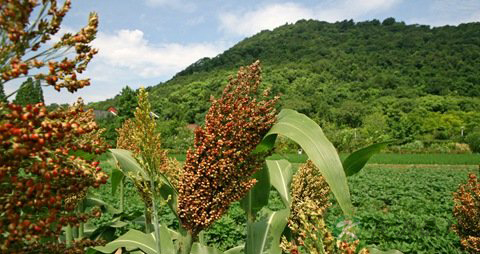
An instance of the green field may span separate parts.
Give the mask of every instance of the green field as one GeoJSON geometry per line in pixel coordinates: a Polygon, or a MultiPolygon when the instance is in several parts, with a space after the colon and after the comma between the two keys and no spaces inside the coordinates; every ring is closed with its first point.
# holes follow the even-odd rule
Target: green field
{"type": "MultiPolygon", "coordinates": [[[[480,154],[399,154],[383,153],[374,155],[369,161],[369,164],[429,164],[452,165],[480,165],[480,154]]],[[[271,159],[286,159],[293,163],[304,163],[307,159],[307,155],[287,154],[284,155],[276,154],[271,157],[271,159]]],[[[185,154],[172,154],[170,155],[180,161],[185,161],[185,154]]],[[[341,154],[340,156],[342,160],[348,156],[348,154],[341,154]]]]}
{"type": "MultiPolygon", "coordinates": [[[[405,253],[454,253],[461,252],[458,237],[449,229],[453,223],[452,212],[453,207],[452,194],[458,188],[459,184],[466,182],[468,172],[476,172],[478,167],[474,166],[463,168],[451,168],[447,166],[438,166],[431,168],[403,168],[383,166],[375,167],[368,166],[362,172],[348,179],[353,203],[356,208],[356,215],[361,221],[360,239],[364,240],[368,244],[374,244],[384,249],[397,249],[405,253]]],[[[334,206],[327,218],[332,223],[340,213],[339,208],[334,206]]]]}
{"type": "MultiPolygon", "coordinates": [[[[468,172],[478,172],[477,165],[463,166],[435,165],[422,167],[403,165],[369,165],[358,174],[348,179],[353,204],[356,208],[355,216],[359,218],[362,226],[358,237],[368,245],[376,245],[381,249],[397,249],[405,253],[461,253],[459,238],[449,229],[453,223],[452,212],[453,205],[452,194],[462,182],[466,182],[468,172]]],[[[245,218],[238,202],[233,204],[228,213],[213,225],[205,234],[207,244],[224,250],[242,243],[246,237],[245,230],[245,218]]],[[[132,185],[127,183],[127,211],[132,214],[141,214],[143,206],[132,185]]],[[[332,226],[341,213],[332,196],[332,206],[327,214],[327,224],[332,226]]],[[[117,205],[118,199],[110,194],[110,185],[108,184],[97,191],[100,196],[112,204],[117,205]]],[[[172,228],[178,227],[178,223],[173,215],[166,209],[162,209],[162,220],[172,228]]],[[[272,189],[269,207],[273,209],[280,209],[282,205],[276,193],[272,189]]],[[[459,157],[452,156],[452,164],[460,162],[459,157]]],[[[100,224],[108,219],[100,219],[95,223],[100,224]]],[[[397,155],[390,158],[403,158],[397,155]]],[[[299,167],[296,162],[293,167],[299,167]]],[[[385,159],[382,154],[379,158],[385,159]]]]}

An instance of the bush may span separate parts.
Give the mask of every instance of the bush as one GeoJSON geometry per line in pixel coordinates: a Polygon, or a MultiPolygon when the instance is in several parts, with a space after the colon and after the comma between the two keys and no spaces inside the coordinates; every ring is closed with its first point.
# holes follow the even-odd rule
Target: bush
{"type": "Polygon", "coordinates": [[[465,141],[470,147],[470,150],[475,153],[480,153],[480,131],[475,131],[466,136],[465,141]]]}

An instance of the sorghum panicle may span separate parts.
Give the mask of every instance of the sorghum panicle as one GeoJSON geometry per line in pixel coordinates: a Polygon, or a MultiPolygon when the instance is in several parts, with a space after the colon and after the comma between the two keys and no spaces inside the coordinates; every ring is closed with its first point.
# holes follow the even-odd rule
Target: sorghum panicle
{"type": "Polygon", "coordinates": [[[239,200],[251,189],[255,182],[251,177],[264,163],[265,154],[252,156],[252,152],[272,126],[276,120],[275,105],[279,98],[268,99],[269,90],[259,94],[258,88],[261,82],[261,72],[259,60],[246,68],[240,68],[236,77],[230,79],[220,99],[212,99],[211,106],[205,118],[205,127],[197,128],[195,132],[194,147],[188,151],[179,185],[178,212],[182,223],[191,233],[196,234],[210,225],[224,214],[232,202],[239,200]]]}
{"type": "Polygon", "coordinates": [[[292,233],[292,241],[288,242],[284,236],[281,246],[284,251],[288,253],[293,253],[300,248],[312,254],[324,253],[332,253],[335,242],[332,234],[326,226],[324,219],[324,214],[327,208],[331,205],[329,202],[329,195],[330,189],[324,178],[310,159],[307,163],[302,165],[293,177],[291,185],[292,200],[291,209],[288,225],[292,233]],[[319,249],[319,239],[320,237],[324,249],[319,249]]]}
{"type": "Polygon", "coordinates": [[[35,79],[44,81],[59,91],[62,87],[72,92],[91,84],[89,79],[78,79],[76,74],[84,72],[86,67],[98,50],[93,48],[89,45],[96,36],[98,24],[98,17],[97,13],[91,13],[87,25],[74,35],[67,33],[52,47],[36,53],[60,30],[60,25],[71,6],[71,0],[66,0],[61,7],[57,7],[57,0],[46,0],[42,1],[30,0],[1,0],[0,5],[0,30],[6,34],[6,38],[0,47],[0,82],[4,82],[27,75],[31,69],[40,69],[48,67],[48,71],[41,70],[34,75],[35,79]],[[70,48],[75,48],[75,56],[70,58],[66,57],[60,60],[51,59],[52,53],[70,48]],[[34,52],[33,57],[22,59],[29,51],[34,52]],[[30,19],[33,14],[42,15],[38,17],[32,17],[32,19],[38,19],[37,23],[30,19]],[[39,10],[45,8],[44,13],[39,10]]]}
{"type": "MultiPolygon", "coordinates": [[[[35,244],[48,238],[55,239],[60,235],[63,226],[74,225],[85,222],[91,217],[100,215],[99,210],[95,210],[90,213],[75,213],[74,208],[90,186],[97,187],[101,184],[106,183],[108,176],[100,169],[98,161],[89,161],[71,154],[72,150],[90,153],[103,153],[107,148],[102,140],[91,140],[85,143],[85,138],[97,137],[99,129],[93,119],[93,111],[83,111],[83,105],[80,103],[66,110],[60,110],[49,112],[42,103],[23,107],[13,104],[0,104],[0,251],[19,252],[27,252],[32,249],[35,244]]],[[[41,246],[54,248],[59,243],[55,242],[43,242],[41,246]]]]}
{"type": "Polygon", "coordinates": [[[455,232],[459,235],[461,241],[461,245],[468,251],[471,253],[480,253],[480,182],[475,174],[470,173],[469,178],[467,183],[460,186],[454,194],[454,203],[453,216],[457,219],[457,223],[453,228],[455,232]]]}

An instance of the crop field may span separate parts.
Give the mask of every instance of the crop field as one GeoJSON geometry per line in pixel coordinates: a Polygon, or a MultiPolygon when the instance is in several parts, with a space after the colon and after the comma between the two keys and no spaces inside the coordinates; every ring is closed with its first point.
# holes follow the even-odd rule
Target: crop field
{"type": "MultiPolygon", "coordinates": [[[[458,236],[451,230],[451,226],[455,223],[452,214],[453,205],[452,193],[457,190],[459,184],[465,181],[469,172],[478,172],[477,165],[452,166],[446,165],[436,165],[429,167],[421,167],[402,165],[369,165],[358,174],[348,178],[352,201],[356,208],[355,215],[361,223],[359,229],[359,239],[369,245],[375,245],[382,250],[396,249],[406,253],[462,253],[458,236]]],[[[204,237],[207,244],[225,250],[241,244],[246,235],[245,229],[246,219],[237,201],[230,208],[229,212],[219,220],[209,229],[205,231],[204,237]]],[[[144,211],[143,204],[134,189],[133,185],[127,183],[126,190],[126,209],[131,215],[140,214],[144,211]]],[[[327,225],[332,229],[335,222],[342,214],[333,197],[331,198],[332,206],[327,213],[327,225]]],[[[104,200],[116,205],[118,198],[111,195],[109,183],[96,192],[104,200]]],[[[173,215],[166,208],[161,211],[163,221],[170,227],[178,227],[178,222],[173,215]]],[[[274,210],[282,208],[282,204],[275,190],[272,190],[268,207],[274,210]]],[[[110,218],[102,218],[94,222],[98,225],[110,218]]],[[[293,163],[293,168],[298,168],[299,163],[293,163]]],[[[107,164],[102,165],[108,169],[107,164]]]]}
{"type": "MultiPolygon", "coordinates": [[[[376,154],[369,160],[368,164],[428,164],[451,165],[480,165],[480,154],[405,154],[383,153],[380,154],[376,154]]],[[[286,159],[293,163],[303,163],[308,159],[306,154],[299,155],[297,154],[275,154],[270,158],[275,159],[286,159]]],[[[180,161],[185,161],[185,154],[172,154],[171,156],[180,161]]],[[[348,154],[341,153],[340,155],[341,159],[346,158],[348,154]]]]}
{"type": "MultiPolygon", "coordinates": [[[[397,249],[405,253],[452,253],[461,252],[458,237],[449,229],[453,223],[452,212],[453,207],[452,194],[457,189],[459,184],[465,181],[469,172],[476,172],[477,168],[473,166],[461,169],[444,166],[443,167],[427,168],[370,167],[348,179],[353,203],[356,208],[356,216],[361,220],[361,229],[359,238],[371,244],[375,244],[384,249],[397,249]]],[[[329,216],[331,222],[339,211],[334,208],[329,216]]]]}

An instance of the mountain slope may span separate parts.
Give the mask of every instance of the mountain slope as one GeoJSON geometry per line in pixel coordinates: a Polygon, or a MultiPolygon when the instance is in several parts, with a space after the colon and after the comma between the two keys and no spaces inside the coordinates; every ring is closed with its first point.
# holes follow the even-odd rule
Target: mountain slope
{"type": "Polygon", "coordinates": [[[281,106],[299,110],[325,125],[331,125],[343,128],[359,128],[377,122],[385,122],[382,132],[397,138],[415,135],[430,138],[451,138],[459,132],[460,125],[472,131],[476,124],[477,113],[480,109],[480,23],[474,23],[432,28],[422,25],[407,25],[389,18],[381,22],[377,20],[354,23],[353,20],[334,23],[306,20],[299,21],[295,24],[285,25],[270,31],[265,31],[244,40],[223,53],[211,59],[205,58],[198,61],[176,75],[172,79],[151,88],[153,107],[163,120],[191,123],[201,123],[211,95],[218,96],[229,75],[233,75],[238,67],[260,59],[263,65],[264,86],[272,88],[273,92],[282,94],[281,106]],[[377,116],[377,120],[367,119],[373,115],[377,116]],[[441,120],[447,116],[455,120],[441,120]]]}

